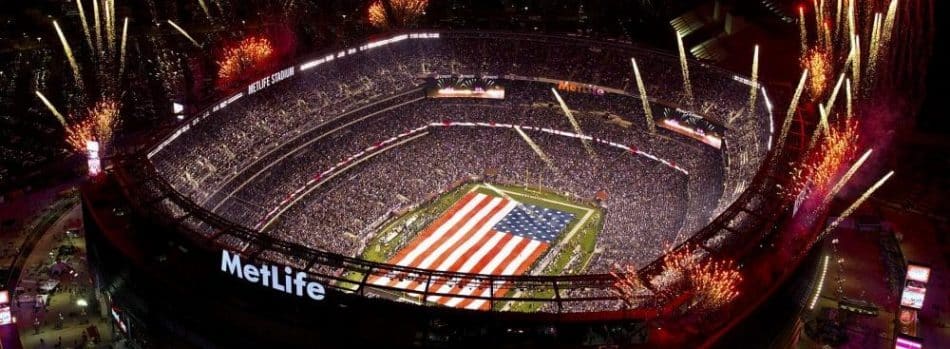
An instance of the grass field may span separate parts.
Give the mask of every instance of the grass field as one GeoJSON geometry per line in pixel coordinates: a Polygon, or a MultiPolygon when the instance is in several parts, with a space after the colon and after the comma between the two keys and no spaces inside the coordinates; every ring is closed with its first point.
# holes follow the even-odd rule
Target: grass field
{"type": "MultiPolygon", "coordinates": [[[[531,267],[531,274],[550,275],[574,274],[583,272],[594,253],[597,235],[601,230],[603,222],[603,213],[599,208],[572,200],[564,196],[548,191],[509,185],[474,183],[470,183],[461,186],[386,223],[369,242],[359,257],[372,261],[385,262],[399,251],[418,233],[469,192],[473,191],[499,197],[503,193],[513,199],[523,203],[573,213],[574,218],[551,244],[548,252],[531,267]]],[[[499,302],[494,305],[495,309],[504,309],[527,312],[536,311],[542,304],[523,302],[499,302]]],[[[360,273],[349,273],[346,278],[355,283],[340,286],[355,289],[358,283],[364,276],[360,273]]],[[[554,297],[553,292],[521,295],[525,297],[554,297]]]]}

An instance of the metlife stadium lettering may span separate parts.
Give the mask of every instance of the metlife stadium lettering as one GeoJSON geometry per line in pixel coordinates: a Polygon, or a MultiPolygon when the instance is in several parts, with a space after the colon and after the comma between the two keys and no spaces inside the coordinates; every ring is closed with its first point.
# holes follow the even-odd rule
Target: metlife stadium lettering
{"type": "Polygon", "coordinates": [[[284,266],[282,273],[278,266],[263,264],[259,266],[249,264],[243,265],[239,254],[233,254],[226,250],[222,250],[221,265],[221,270],[243,280],[289,294],[293,294],[299,297],[307,297],[313,300],[323,300],[325,296],[325,290],[322,284],[306,279],[306,272],[294,272],[292,268],[284,266]]]}
{"type": "Polygon", "coordinates": [[[295,68],[292,65],[291,67],[281,70],[253,83],[248,85],[248,89],[247,94],[250,95],[271,85],[280,81],[288,78],[293,76],[295,72],[295,68]]]}

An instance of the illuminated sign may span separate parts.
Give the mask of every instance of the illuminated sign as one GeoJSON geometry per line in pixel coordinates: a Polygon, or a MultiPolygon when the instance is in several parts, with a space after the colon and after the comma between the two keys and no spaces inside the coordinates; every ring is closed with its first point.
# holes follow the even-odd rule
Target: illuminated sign
{"type": "Polygon", "coordinates": [[[923,266],[911,264],[908,264],[906,279],[916,281],[927,284],[930,276],[931,268],[923,266]]]}
{"type": "Polygon", "coordinates": [[[923,304],[926,294],[926,288],[907,285],[904,290],[901,299],[901,305],[904,306],[916,309],[922,309],[923,304]]]}
{"type": "Polygon", "coordinates": [[[88,175],[92,177],[98,175],[102,170],[101,166],[101,162],[99,156],[99,143],[95,141],[86,141],[88,175]]]}
{"type": "Polygon", "coordinates": [[[11,311],[9,304],[10,299],[8,291],[0,291],[0,325],[7,325],[11,324],[15,322],[13,317],[11,311]]]}
{"type": "Polygon", "coordinates": [[[295,72],[294,67],[292,66],[272,74],[257,81],[248,85],[248,90],[247,94],[250,95],[265,88],[285,79],[293,76],[295,72]]]}
{"type": "Polygon", "coordinates": [[[605,95],[605,89],[601,87],[589,84],[585,84],[566,81],[561,81],[556,85],[558,90],[569,92],[586,93],[597,95],[605,95]]]}
{"type": "Polygon", "coordinates": [[[303,272],[294,272],[291,267],[286,266],[282,269],[277,266],[263,264],[258,266],[242,263],[239,253],[232,254],[226,250],[222,250],[220,270],[243,280],[289,294],[293,294],[299,297],[307,297],[313,300],[323,300],[325,296],[325,290],[322,284],[307,279],[307,274],[303,272]]]}
{"type": "Polygon", "coordinates": [[[212,112],[216,112],[243,97],[245,95],[242,93],[238,93],[234,95],[216,105],[212,108],[212,112]]]}

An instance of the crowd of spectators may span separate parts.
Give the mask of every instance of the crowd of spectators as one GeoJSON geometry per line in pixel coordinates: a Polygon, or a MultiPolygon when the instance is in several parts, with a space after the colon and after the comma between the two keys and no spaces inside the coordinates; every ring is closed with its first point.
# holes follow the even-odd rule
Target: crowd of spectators
{"type": "Polygon", "coordinates": [[[607,192],[605,221],[589,271],[604,272],[615,263],[643,266],[689,236],[730,204],[744,190],[766,152],[768,115],[762,102],[752,114],[747,109],[749,86],[717,70],[692,63],[693,101],[683,98],[677,57],[628,47],[514,34],[499,40],[496,34],[467,33],[426,40],[408,40],[332,61],[234,103],[197,124],[150,160],[175,189],[236,223],[253,228],[291,193],[303,188],[311,191],[279,216],[263,232],[294,242],[347,255],[359,254],[366,233],[365,228],[383,216],[444,191],[459,180],[492,172],[496,181],[538,184],[581,198],[591,198],[600,190],[607,192]],[[572,131],[572,126],[557,104],[546,83],[505,80],[506,100],[425,99],[422,89],[427,74],[513,75],[583,82],[625,90],[631,95],[562,93],[585,134],[630,146],[672,162],[689,172],[684,174],[657,161],[598,144],[593,159],[577,139],[534,132],[527,132],[555,165],[551,168],[511,129],[430,127],[426,132],[316,184],[306,184],[315,176],[343,159],[406,130],[446,120],[508,123],[572,131]],[[655,134],[648,133],[629,62],[635,56],[651,97],[670,106],[693,110],[727,128],[722,151],[661,129],[655,134]],[[632,123],[629,128],[607,121],[615,116],[632,123]]]}

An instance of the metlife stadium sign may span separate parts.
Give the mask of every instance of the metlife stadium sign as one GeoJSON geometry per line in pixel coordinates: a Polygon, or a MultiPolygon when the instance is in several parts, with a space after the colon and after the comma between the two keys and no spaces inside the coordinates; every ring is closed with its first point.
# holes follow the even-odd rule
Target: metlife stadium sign
{"type": "Polygon", "coordinates": [[[299,297],[306,297],[317,301],[325,299],[325,289],[322,284],[307,279],[307,274],[299,271],[295,272],[291,267],[285,266],[282,270],[279,266],[263,264],[259,266],[248,264],[243,264],[240,255],[226,250],[222,250],[220,266],[221,271],[251,283],[261,285],[277,291],[295,295],[299,297]]]}

